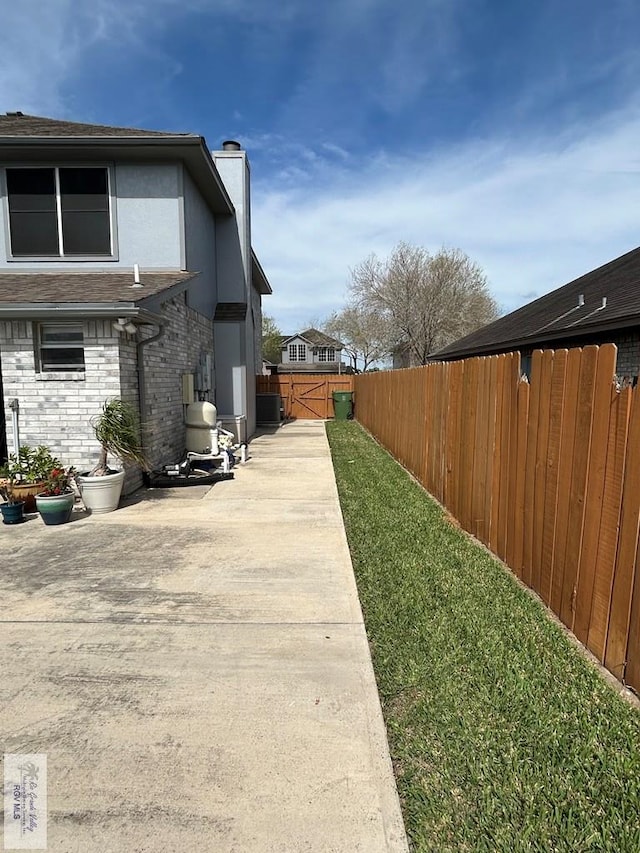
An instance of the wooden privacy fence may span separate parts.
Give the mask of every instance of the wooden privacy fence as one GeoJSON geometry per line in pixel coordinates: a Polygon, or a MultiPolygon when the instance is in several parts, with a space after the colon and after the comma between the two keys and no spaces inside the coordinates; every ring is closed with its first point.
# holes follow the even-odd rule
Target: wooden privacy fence
{"type": "Polygon", "coordinates": [[[610,345],[533,352],[530,383],[521,377],[519,353],[434,364],[412,369],[356,376],[355,383],[355,414],[359,422],[409,470],[441,502],[462,525],[502,558],[522,581],[537,592],[542,599],[617,678],[640,690],[640,572],[637,568],[640,521],[640,389],[615,388],[616,347],[610,345]]]}
{"type": "Polygon", "coordinates": [[[283,400],[285,418],[302,419],[328,419],[334,416],[332,391],[353,391],[353,375],[317,374],[279,374],[270,376],[257,376],[256,393],[279,393],[283,400]]]}

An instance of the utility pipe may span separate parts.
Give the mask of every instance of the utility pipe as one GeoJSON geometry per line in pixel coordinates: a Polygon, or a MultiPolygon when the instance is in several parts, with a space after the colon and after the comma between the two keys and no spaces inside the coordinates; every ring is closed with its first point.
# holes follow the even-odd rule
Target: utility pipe
{"type": "Polygon", "coordinates": [[[17,456],[19,453],[20,444],[19,425],[19,400],[16,398],[10,399],[8,405],[12,413],[12,424],[13,438],[14,452],[17,456]]]}

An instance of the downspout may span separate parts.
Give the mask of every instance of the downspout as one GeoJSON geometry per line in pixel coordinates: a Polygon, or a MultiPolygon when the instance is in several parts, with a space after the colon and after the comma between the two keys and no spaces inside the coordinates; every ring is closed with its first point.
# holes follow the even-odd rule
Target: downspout
{"type": "Polygon", "coordinates": [[[142,340],[137,343],[137,364],[138,386],[141,428],[141,436],[143,448],[145,455],[147,450],[146,443],[146,433],[147,414],[146,381],[144,363],[144,355],[143,348],[150,344],[159,340],[164,336],[165,331],[165,327],[162,323],[158,323],[158,330],[156,334],[142,340]]]}

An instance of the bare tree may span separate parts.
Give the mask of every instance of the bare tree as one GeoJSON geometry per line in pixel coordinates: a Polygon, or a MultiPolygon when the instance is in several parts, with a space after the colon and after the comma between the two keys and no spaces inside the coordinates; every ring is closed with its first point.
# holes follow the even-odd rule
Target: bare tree
{"type": "Polygon", "coordinates": [[[395,346],[406,347],[412,364],[425,364],[430,353],[496,319],[498,315],[498,306],[489,291],[486,278],[481,268],[459,249],[442,249],[433,256],[425,249],[400,242],[387,260],[381,261],[373,254],[352,271],[351,290],[359,305],[377,313],[384,321],[389,339],[394,340],[395,346]]]}
{"type": "Polygon", "coordinates": [[[389,355],[390,349],[389,342],[386,335],[386,325],[379,312],[372,310],[364,304],[352,300],[345,308],[338,312],[334,312],[323,325],[324,331],[340,340],[344,345],[344,350],[351,362],[351,367],[358,370],[360,361],[362,371],[366,371],[373,363],[382,359],[389,355]]]}

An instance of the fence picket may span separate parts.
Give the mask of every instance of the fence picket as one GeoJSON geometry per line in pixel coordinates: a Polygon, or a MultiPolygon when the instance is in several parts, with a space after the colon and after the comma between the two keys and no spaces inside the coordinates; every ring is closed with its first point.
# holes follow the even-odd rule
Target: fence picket
{"type": "Polygon", "coordinates": [[[525,461],[525,493],[523,547],[523,558],[522,579],[530,587],[533,571],[534,509],[535,491],[535,470],[541,385],[542,363],[542,351],[538,350],[532,354],[531,381],[531,386],[529,406],[527,449],[525,461]]]}
{"type": "Polygon", "coordinates": [[[589,464],[585,485],[586,495],[584,509],[584,531],[581,539],[580,556],[576,581],[575,611],[573,631],[579,640],[586,644],[588,637],[595,577],[595,570],[598,548],[599,526],[604,491],[609,427],[610,393],[614,377],[616,361],[616,350],[614,346],[601,346],[597,354],[597,363],[593,397],[592,426],[591,430],[589,464]]]}
{"type": "Polygon", "coordinates": [[[534,469],[533,530],[531,576],[531,587],[540,594],[541,588],[542,549],[544,534],[544,524],[548,453],[551,407],[552,376],[554,359],[554,353],[551,349],[542,352],[540,383],[537,436],[534,469]]]}
{"type": "Polygon", "coordinates": [[[558,474],[557,507],[556,540],[552,562],[549,607],[559,616],[561,611],[569,520],[571,485],[580,370],[582,351],[578,349],[571,349],[568,355],[562,421],[562,432],[560,446],[560,460],[558,474]]]}
{"type": "Polygon", "coordinates": [[[540,560],[540,578],[539,593],[546,604],[550,603],[552,574],[555,548],[558,506],[558,486],[563,408],[568,350],[555,350],[552,369],[548,443],[547,454],[547,470],[544,499],[544,519],[540,560]]]}
{"type": "Polygon", "coordinates": [[[605,481],[600,521],[593,593],[587,646],[600,662],[604,662],[605,648],[608,626],[622,504],[624,472],[632,394],[631,388],[627,387],[619,393],[612,387],[611,398],[605,481]]]}
{"type": "Polygon", "coordinates": [[[640,519],[640,393],[633,389],[628,439],[628,449],[625,469],[619,539],[612,594],[605,658],[605,666],[619,678],[623,678],[625,669],[631,604],[631,596],[633,588],[640,519]]]}

